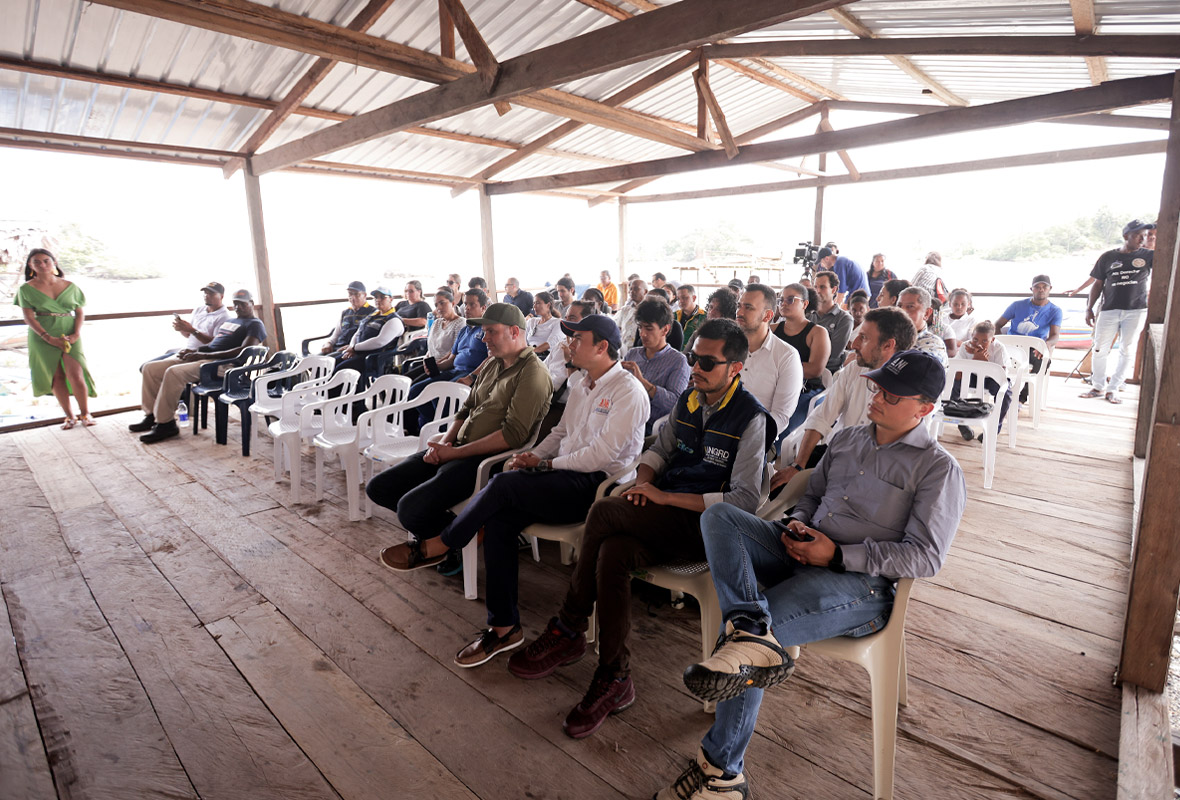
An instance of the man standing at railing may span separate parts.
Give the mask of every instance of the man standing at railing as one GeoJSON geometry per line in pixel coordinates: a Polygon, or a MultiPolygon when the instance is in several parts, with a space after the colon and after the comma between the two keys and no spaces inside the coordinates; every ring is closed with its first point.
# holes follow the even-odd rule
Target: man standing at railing
{"type": "Polygon", "coordinates": [[[149,362],[142,369],[141,403],[145,416],[140,422],[129,425],[130,432],[145,433],[139,439],[149,444],[177,436],[180,432],[175,420],[176,409],[186,385],[199,381],[202,362],[235,358],[246,347],[264,344],[267,335],[264,325],[255,315],[253,299],[249,290],[241,289],[233,294],[233,305],[236,317],[224,322],[210,343],[194,349],[186,349],[167,359],[149,362]]]}
{"type": "Polygon", "coordinates": [[[649,565],[684,559],[702,561],[704,554],[699,533],[700,513],[711,505],[726,502],[753,512],[759,502],[766,455],[775,440],[776,429],[772,418],[738,378],[749,351],[746,336],[733,321],[716,319],[701,326],[689,362],[693,365],[692,378],[654,444],[642,455],[635,483],[619,497],[605,497],[594,504],[588,516],[575,570],[561,609],[542,635],[509,659],[509,670],[523,679],[539,679],[584,656],[589,619],[596,607],[599,626],[599,663],[588,691],[564,719],[563,730],[574,739],[589,736],[611,715],[629,707],[637,696],[630,674],[627,640],[630,630],[631,572],[649,565]]]}

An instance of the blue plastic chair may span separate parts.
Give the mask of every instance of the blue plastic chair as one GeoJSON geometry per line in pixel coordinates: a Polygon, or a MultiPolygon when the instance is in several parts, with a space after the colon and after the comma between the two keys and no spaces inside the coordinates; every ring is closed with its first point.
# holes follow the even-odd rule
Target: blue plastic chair
{"type": "Polygon", "coordinates": [[[190,385],[190,394],[192,398],[191,412],[193,427],[193,435],[197,435],[200,428],[207,429],[208,401],[210,397],[217,398],[225,388],[224,377],[218,372],[221,367],[238,367],[259,362],[266,357],[267,349],[264,345],[245,347],[235,358],[209,361],[202,364],[198,382],[190,385]]]}
{"type": "Polygon", "coordinates": [[[217,397],[217,405],[215,409],[215,439],[218,444],[227,445],[228,435],[229,406],[234,405],[239,409],[242,428],[242,455],[248,457],[250,453],[251,427],[252,419],[248,409],[254,401],[253,391],[254,380],[258,375],[269,372],[288,370],[299,360],[296,354],[289,351],[279,351],[266,361],[232,368],[224,373],[224,389],[217,397]]]}

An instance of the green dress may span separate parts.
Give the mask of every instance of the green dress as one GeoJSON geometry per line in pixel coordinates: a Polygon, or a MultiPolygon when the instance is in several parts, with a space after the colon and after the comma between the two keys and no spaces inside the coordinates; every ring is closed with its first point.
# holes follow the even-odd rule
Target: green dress
{"type": "MultiPolygon", "coordinates": [[[[50,336],[63,336],[73,332],[75,322],[74,310],[85,305],[85,296],[78,286],[72,282],[55,300],[28,283],[23,283],[17,291],[14,304],[34,311],[40,324],[50,336]]],[[[28,334],[28,352],[34,396],[52,395],[52,379],[64,357],[62,350],[45,342],[30,328],[28,334]]],[[[93,381],[88,371],[81,338],[71,345],[69,355],[81,365],[90,398],[97,396],[93,381]]]]}

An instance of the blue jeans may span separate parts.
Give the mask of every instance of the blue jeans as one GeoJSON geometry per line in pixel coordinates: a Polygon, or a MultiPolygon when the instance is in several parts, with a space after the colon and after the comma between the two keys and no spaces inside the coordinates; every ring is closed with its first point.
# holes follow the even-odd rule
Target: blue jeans
{"type": "MultiPolygon", "coordinates": [[[[863,636],[883,629],[893,605],[893,579],[852,572],[836,573],[823,567],[801,565],[787,555],[777,528],[771,523],[723,503],[710,506],[701,517],[702,536],[724,620],[744,618],[754,622],[766,622],[784,648],[837,636],[863,636]]],[[[715,721],[701,743],[708,761],[730,773],[744,772],[744,753],[754,732],[763,689],[749,689],[735,698],[718,704],[715,721]]]]}
{"type": "Polygon", "coordinates": [[[1094,328],[1091,383],[1093,388],[1106,392],[1118,391],[1122,388],[1127,368],[1138,349],[1140,332],[1145,321],[1147,309],[1125,310],[1103,310],[1099,312],[1094,328]],[[1107,379],[1107,362],[1117,333],[1119,344],[1119,358],[1114,372],[1107,379]]]}

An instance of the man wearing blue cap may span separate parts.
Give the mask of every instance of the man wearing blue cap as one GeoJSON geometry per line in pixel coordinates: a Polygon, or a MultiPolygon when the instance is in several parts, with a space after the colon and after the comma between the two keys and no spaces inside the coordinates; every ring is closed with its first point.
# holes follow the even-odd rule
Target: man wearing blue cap
{"type": "Polygon", "coordinates": [[[711,658],[685,669],[685,686],[704,699],[719,701],[715,721],[703,740],[698,755],[672,786],[656,795],[657,800],[748,796],[743,757],[753,734],[763,690],[788,678],[794,665],[784,648],[838,636],[862,636],[882,629],[892,610],[894,583],[899,578],[932,576],[941,568],[964,511],[966,491],[962,470],[924,425],[945,385],[946,369],[927,351],[909,350],[894,355],[880,368],[864,373],[873,390],[867,424],[840,430],[812,475],[805,494],[786,520],[770,522],[722,503],[706,509],[700,522],[704,543],[725,622],[724,632],[711,658]]]}
{"type": "Polygon", "coordinates": [[[530,523],[567,524],[584,521],[601,482],[636,461],[643,446],[643,427],[649,412],[649,397],[640,382],[619,365],[620,333],[615,323],[606,316],[592,315],[577,323],[562,321],[562,329],[569,337],[570,362],[577,369],[568,380],[569,393],[562,418],[545,439],[530,451],[516,455],[436,538],[419,542],[426,559],[452,549],[460,550],[483,528],[483,549],[487,582],[486,599],[488,627],[454,657],[457,666],[467,668],[483,664],[496,655],[516,648],[524,642],[517,601],[518,536],[530,523]]]}
{"type": "Polygon", "coordinates": [[[368,294],[364,283],[360,281],[352,281],[347,288],[349,306],[341,314],[338,324],[330,334],[321,350],[321,355],[334,354],[339,358],[339,351],[348,346],[362,321],[375,311],[374,307],[368,302],[368,294]]]}

